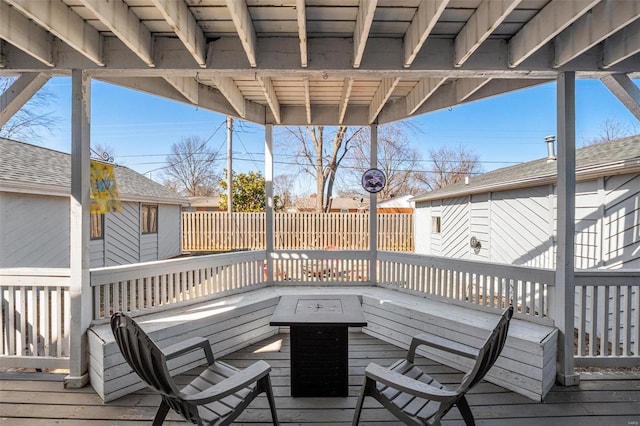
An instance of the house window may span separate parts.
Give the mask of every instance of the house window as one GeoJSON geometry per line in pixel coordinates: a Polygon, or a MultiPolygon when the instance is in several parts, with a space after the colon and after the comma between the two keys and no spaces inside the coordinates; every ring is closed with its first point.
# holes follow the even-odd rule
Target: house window
{"type": "Polygon", "coordinates": [[[440,234],[441,232],[441,217],[439,216],[433,216],[432,219],[432,233],[440,234]]]}
{"type": "Polygon", "coordinates": [[[91,240],[99,240],[104,238],[104,214],[98,213],[90,213],[90,229],[91,227],[90,236],[91,240]]]}
{"type": "Polygon", "coordinates": [[[142,204],[142,233],[144,234],[157,233],[157,217],[158,205],[148,205],[142,204]]]}

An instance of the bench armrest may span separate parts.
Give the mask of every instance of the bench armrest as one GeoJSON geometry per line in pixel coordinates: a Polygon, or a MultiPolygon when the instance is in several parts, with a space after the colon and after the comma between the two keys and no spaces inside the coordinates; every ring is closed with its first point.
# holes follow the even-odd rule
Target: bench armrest
{"type": "Polygon", "coordinates": [[[209,341],[207,339],[200,337],[193,337],[172,345],[162,348],[162,352],[164,353],[167,360],[169,360],[188,353],[201,348],[205,353],[208,365],[210,365],[214,362],[214,358],[209,341]]]}
{"type": "Polygon", "coordinates": [[[469,346],[465,345],[428,333],[423,333],[413,337],[411,343],[409,350],[406,357],[407,360],[413,363],[414,361],[416,351],[419,346],[423,345],[427,346],[471,359],[476,359],[477,355],[477,350],[469,346]]]}
{"type": "Polygon", "coordinates": [[[374,363],[370,363],[365,370],[366,377],[375,381],[391,387],[402,392],[408,393],[415,396],[430,400],[441,401],[448,401],[455,400],[459,395],[458,393],[450,390],[437,388],[422,382],[403,375],[386,368],[380,366],[374,363]]]}

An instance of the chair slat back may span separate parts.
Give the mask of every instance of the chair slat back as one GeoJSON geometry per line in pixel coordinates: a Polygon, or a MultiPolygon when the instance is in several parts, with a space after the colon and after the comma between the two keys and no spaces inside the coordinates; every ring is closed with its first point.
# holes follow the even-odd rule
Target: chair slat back
{"type": "Polygon", "coordinates": [[[503,313],[498,323],[492,332],[488,337],[480,349],[474,366],[464,377],[458,389],[459,393],[464,393],[484,378],[484,377],[494,364],[501,352],[504,346],[507,337],[510,320],[513,314],[513,306],[509,306],[503,313]]]}
{"type": "Polygon", "coordinates": [[[148,386],[165,395],[175,396],[178,392],[172,380],[166,364],[166,360],[164,355],[158,347],[140,327],[133,319],[121,312],[117,312],[112,315],[111,320],[111,328],[117,343],[125,359],[130,366],[148,386]]]}

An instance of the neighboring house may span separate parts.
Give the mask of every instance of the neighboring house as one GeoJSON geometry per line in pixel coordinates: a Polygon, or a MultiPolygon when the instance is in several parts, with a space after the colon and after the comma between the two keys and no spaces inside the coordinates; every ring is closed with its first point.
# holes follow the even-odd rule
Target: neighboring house
{"type": "Polygon", "coordinates": [[[415,204],[412,200],[414,196],[412,195],[406,195],[402,196],[399,196],[382,201],[377,203],[377,213],[387,214],[392,213],[413,213],[415,204]]]}
{"type": "Polygon", "coordinates": [[[189,206],[184,208],[183,211],[196,212],[212,212],[227,211],[220,208],[220,204],[221,198],[218,196],[192,196],[187,198],[189,202],[189,206]]]}
{"type": "MultiPolygon", "coordinates": [[[[363,212],[366,206],[368,208],[368,198],[365,199],[356,197],[332,197],[329,201],[329,213],[350,213],[363,212]]],[[[317,196],[314,194],[305,198],[299,198],[296,202],[296,208],[297,212],[315,212],[317,196]]]]}
{"type": "MultiPolygon", "coordinates": [[[[25,267],[36,267],[69,268],[70,218],[69,214],[71,171],[70,155],[65,153],[11,140],[0,138],[0,268],[25,267]]],[[[122,213],[91,214],[91,267],[110,266],[170,258],[181,254],[181,205],[188,205],[186,200],[163,186],[126,167],[115,166],[115,176],[123,209],[122,213]]]]}
{"type": "MultiPolygon", "coordinates": [[[[419,253],[476,260],[551,268],[555,267],[556,225],[556,161],[550,148],[550,157],[496,170],[471,179],[466,183],[455,184],[415,197],[415,251],[419,253]]],[[[640,134],[614,141],[589,146],[576,150],[576,229],[575,262],[576,268],[640,268],[640,134]]]]}

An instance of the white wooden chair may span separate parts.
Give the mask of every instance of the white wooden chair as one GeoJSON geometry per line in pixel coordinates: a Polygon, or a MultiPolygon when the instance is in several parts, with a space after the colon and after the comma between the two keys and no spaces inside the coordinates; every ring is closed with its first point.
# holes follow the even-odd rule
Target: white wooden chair
{"type": "Polygon", "coordinates": [[[162,349],[155,344],[133,319],[119,311],[111,316],[111,327],[116,341],[126,361],[144,382],[163,397],[153,422],[154,426],[162,424],[170,408],[192,423],[200,425],[227,425],[237,418],[258,394],[265,392],[270,406],[273,424],[278,425],[274,399],[269,376],[271,367],[265,362],[261,360],[243,370],[239,370],[232,366],[215,360],[208,340],[203,338],[193,338],[162,349]],[[196,378],[181,389],[178,389],[167,367],[166,361],[199,349],[204,351],[209,366],[196,378]]]}
{"type": "Polygon", "coordinates": [[[471,353],[461,346],[456,347],[444,339],[430,335],[420,335],[413,338],[405,359],[396,362],[387,369],[374,363],[368,365],[365,372],[365,380],[356,407],[353,420],[353,426],[358,424],[365,396],[372,396],[399,419],[408,425],[440,425],[441,418],[455,405],[460,412],[467,425],[474,425],[475,421],[465,396],[468,391],[485,376],[501,353],[506,339],[510,320],[513,314],[513,307],[509,306],[503,313],[497,325],[477,353],[471,353]],[[475,359],[475,363],[471,370],[465,374],[460,384],[455,388],[450,388],[441,384],[414,365],[416,348],[425,345],[449,352],[455,355],[475,359]]]}

